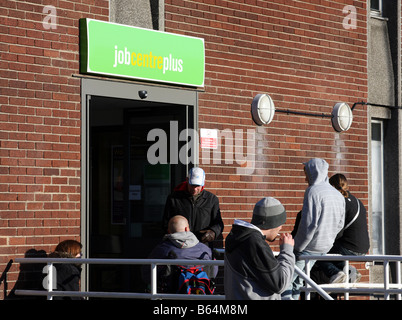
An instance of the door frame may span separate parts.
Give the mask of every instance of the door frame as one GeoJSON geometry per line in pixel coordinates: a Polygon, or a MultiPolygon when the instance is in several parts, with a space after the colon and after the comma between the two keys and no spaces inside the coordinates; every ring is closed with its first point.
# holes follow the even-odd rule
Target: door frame
{"type": "MultiPolygon", "coordinates": [[[[89,126],[90,114],[89,103],[91,95],[141,101],[157,102],[187,106],[186,128],[189,124],[188,113],[189,106],[193,106],[193,117],[194,129],[198,131],[198,90],[178,87],[169,87],[149,84],[133,83],[119,80],[86,78],[81,78],[81,217],[80,221],[81,231],[81,239],[83,256],[87,257],[89,245],[89,200],[88,202],[90,192],[89,187],[90,183],[89,156],[89,126]],[[148,92],[145,99],[143,91],[148,92]]],[[[81,290],[88,290],[88,268],[83,264],[81,284],[81,290]]],[[[194,166],[199,162],[198,146],[194,150],[194,166]]],[[[196,135],[194,142],[195,146],[199,145],[196,135]]]]}

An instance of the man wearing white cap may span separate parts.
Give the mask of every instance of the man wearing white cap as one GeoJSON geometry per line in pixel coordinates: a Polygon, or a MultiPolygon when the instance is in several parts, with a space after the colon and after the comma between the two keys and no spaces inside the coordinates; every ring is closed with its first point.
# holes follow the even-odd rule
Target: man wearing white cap
{"type": "Polygon", "coordinates": [[[204,189],[205,181],[205,173],[203,169],[196,167],[190,170],[188,176],[187,180],[182,183],[175,188],[171,195],[168,196],[165,206],[163,221],[163,227],[166,232],[169,219],[176,215],[181,215],[187,218],[190,226],[190,230],[194,233],[201,242],[206,243],[213,241],[222,233],[223,227],[223,222],[221,216],[218,197],[210,192],[204,189]]]}

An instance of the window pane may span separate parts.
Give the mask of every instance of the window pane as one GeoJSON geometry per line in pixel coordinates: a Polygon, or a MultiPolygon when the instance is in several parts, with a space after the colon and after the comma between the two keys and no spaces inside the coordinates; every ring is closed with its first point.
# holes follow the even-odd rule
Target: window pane
{"type": "Polygon", "coordinates": [[[380,1],[382,0],[371,0],[371,9],[374,10],[380,10],[380,1]]]}
{"type": "Polygon", "coordinates": [[[372,140],[375,141],[381,141],[381,124],[379,123],[372,123],[372,140]]]}

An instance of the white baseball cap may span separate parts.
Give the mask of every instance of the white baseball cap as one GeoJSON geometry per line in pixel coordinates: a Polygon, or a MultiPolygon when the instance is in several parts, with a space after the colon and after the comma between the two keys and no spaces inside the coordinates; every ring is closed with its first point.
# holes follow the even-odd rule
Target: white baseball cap
{"type": "Polygon", "coordinates": [[[198,167],[193,167],[189,172],[188,179],[188,183],[191,185],[195,185],[204,186],[205,182],[205,174],[204,170],[198,167]]]}

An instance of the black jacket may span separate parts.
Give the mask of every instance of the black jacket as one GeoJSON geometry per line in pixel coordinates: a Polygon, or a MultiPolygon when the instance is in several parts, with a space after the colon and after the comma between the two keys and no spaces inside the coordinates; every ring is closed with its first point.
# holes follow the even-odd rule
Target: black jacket
{"type": "MultiPolygon", "coordinates": [[[[57,274],[57,291],[80,291],[80,287],[81,267],[74,264],[60,264],[56,263],[55,266],[57,274]]],[[[83,298],[79,297],[55,296],[53,300],[80,300],[83,298]]]]}
{"type": "Polygon", "coordinates": [[[357,218],[347,229],[343,229],[338,235],[335,243],[345,248],[358,253],[365,254],[368,252],[370,246],[367,223],[367,213],[366,209],[361,201],[354,196],[348,192],[349,197],[345,198],[346,205],[345,226],[349,224],[355,216],[358,210],[358,206],[357,201],[359,201],[360,206],[360,210],[359,214],[357,218]]]}
{"type": "MultiPolygon", "coordinates": [[[[66,264],[62,263],[55,263],[54,265],[56,274],[57,284],[57,289],[54,291],[80,291],[80,286],[81,272],[82,270],[80,265],[70,263],[66,264]]],[[[72,258],[71,254],[64,252],[58,252],[54,251],[48,256],[51,258],[72,258]]],[[[65,296],[54,296],[53,299],[56,300],[81,300],[83,297],[65,296]]]]}
{"type": "Polygon", "coordinates": [[[223,221],[222,221],[218,198],[210,192],[203,190],[199,196],[194,200],[192,196],[183,188],[175,189],[172,194],[168,196],[165,206],[163,221],[163,227],[166,233],[168,224],[170,218],[176,215],[181,215],[187,218],[189,223],[190,229],[200,240],[201,236],[199,231],[207,229],[213,230],[215,233],[215,239],[222,233],[223,227],[223,221]]]}
{"type": "Polygon", "coordinates": [[[286,244],[282,244],[278,258],[276,258],[261,232],[255,229],[237,225],[235,224],[226,239],[225,252],[225,270],[224,279],[226,298],[239,300],[252,299],[261,299],[274,300],[281,299],[280,295],[290,284],[293,278],[295,259],[293,252],[293,246],[286,244]]]}

